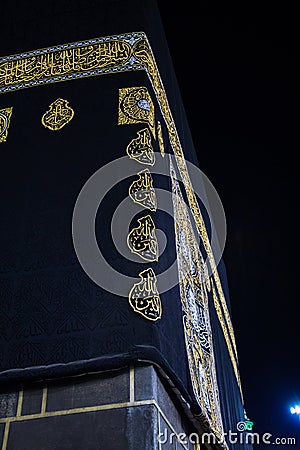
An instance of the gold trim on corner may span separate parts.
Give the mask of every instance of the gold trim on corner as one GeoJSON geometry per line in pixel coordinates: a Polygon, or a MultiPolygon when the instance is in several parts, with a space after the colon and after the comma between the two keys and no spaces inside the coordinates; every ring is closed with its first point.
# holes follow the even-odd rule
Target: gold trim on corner
{"type": "Polygon", "coordinates": [[[124,408],[135,406],[139,406],[152,405],[158,406],[154,400],[142,400],[144,401],[139,401],[119,403],[108,404],[95,406],[75,408],[66,410],[51,411],[46,411],[43,413],[39,413],[21,416],[16,416],[4,418],[0,418],[0,423],[8,423],[31,420],[38,419],[53,417],[69,415],[83,413],[95,412],[105,410],[124,408]]]}
{"type": "Polygon", "coordinates": [[[22,411],[23,401],[24,392],[22,389],[19,391],[17,407],[16,416],[20,416],[22,415],[22,411]]]}
{"type": "Polygon", "coordinates": [[[42,395],[41,410],[41,414],[44,414],[46,411],[47,401],[48,389],[49,388],[45,387],[43,389],[42,395]]]}
{"type": "Polygon", "coordinates": [[[129,377],[130,378],[129,383],[129,399],[130,403],[134,403],[135,401],[135,370],[134,366],[130,366],[129,377]]]}
{"type": "Polygon", "coordinates": [[[8,420],[5,424],[5,428],[4,433],[2,445],[2,450],[6,450],[7,448],[8,439],[9,435],[10,426],[10,422],[8,420]]]}

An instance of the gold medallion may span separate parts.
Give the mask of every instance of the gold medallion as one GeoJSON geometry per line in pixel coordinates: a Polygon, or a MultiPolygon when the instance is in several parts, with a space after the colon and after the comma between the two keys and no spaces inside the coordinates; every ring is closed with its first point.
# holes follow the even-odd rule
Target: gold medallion
{"type": "Polygon", "coordinates": [[[6,141],[8,135],[8,131],[10,124],[10,120],[12,113],[12,107],[8,108],[5,108],[0,110],[0,143],[6,141]]]}
{"type": "Polygon", "coordinates": [[[161,318],[162,312],[162,307],[160,297],[156,286],[157,280],[154,272],[152,268],[150,268],[138,273],[142,281],[135,283],[129,294],[129,302],[134,311],[140,314],[145,318],[152,321],[155,321],[161,318]]]}
{"type": "Polygon", "coordinates": [[[69,123],[72,119],[74,115],[74,111],[69,105],[69,101],[59,98],[50,104],[49,108],[46,112],[42,117],[42,124],[47,128],[53,131],[59,130],[69,123]]]}

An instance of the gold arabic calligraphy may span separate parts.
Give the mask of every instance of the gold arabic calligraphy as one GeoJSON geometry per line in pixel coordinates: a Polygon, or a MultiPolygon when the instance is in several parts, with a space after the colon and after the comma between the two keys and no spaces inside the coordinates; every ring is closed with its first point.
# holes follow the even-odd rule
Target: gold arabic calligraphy
{"type": "Polygon", "coordinates": [[[49,107],[49,108],[46,112],[42,117],[42,124],[47,128],[53,131],[59,130],[72,120],[74,114],[74,110],[68,105],[68,101],[60,98],[59,98],[53,102],[49,107]]]}
{"type": "Polygon", "coordinates": [[[131,48],[130,44],[122,40],[115,40],[95,43],[94,45],[90,45],[49,52],[38,52],[32,56],[21,58],[16,58],[0,63],[0,87],[15,85],[32,81],[36,81],[69,74],[74,74],[97,69],[108,68],[117,65],[124,64],[129,58],[131,54],[131,48]]]}

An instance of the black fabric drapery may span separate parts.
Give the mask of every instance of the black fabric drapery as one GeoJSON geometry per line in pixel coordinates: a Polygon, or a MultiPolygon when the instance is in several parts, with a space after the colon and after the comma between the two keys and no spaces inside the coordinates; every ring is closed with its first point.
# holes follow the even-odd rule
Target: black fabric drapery
{"type": "MultiPolygon", "coordinates": [[[[167,130],[161,108],[149,76],[142,70],[124,70],[102,75],[44,84],[2,93],[0,97],[0,109],[13,107],[6,142],[1,143],[2,174],[0,181],[1,208],[0,259],[1,318],[0,327],[1,359],[0,380],[3,384],[28,380],[71,375],[120,367],[138,360],[152,361],[164,370],[190,405],[194,414],[199,414],[201,409],[194,396],[186,353],[179,285],[161,294],[163,312],[160,320],[152,322],[135,313],[128,303],[128,299],[106,291],[94,283],[83,270],[75,254],[72,239],[72,216],[75,203],[81,188],[97,169],[118,158],[126,156],[126,146],[146,124],[118,125],[119,89],[140,86],[146,87],[154,104],[155,120],[162,124],[166,155],[173,152],[167,137],[167,130]],[[72,120],[59,131],[52,131],[43,126],[41,119],[48,107],[58,98],[67,99],[75,114],[72,120]]],[[[156,61],[186,160],[198,165],[175,75],[156,5],[151,1],[122,1],[80,2],[43,6],[43,10],[35,9],[14,9],[14,2],[6,3],[1,20],[1,27],[5,32],[1,54],[17,54],[31,50],[101,37],[144,31],[149,41],[156,61]],[[19,26],[15,32],[9,25],[12,16],[19,26]]],[[[243,420],[243,405],[231,361],[217,316],[211,303],[211,322],[223,420],[225,430],[235,429],[237,421],[243,420]]],[[[99,246],[110,264],[117,270],[129,276],[136,276],[148,266],[136,262],[126,261],[114,246],[110,236],[111,219],[118,205],[128,194],[128,188],[133,181],[133,176],[121,181],[105,198],[98,211],[95,227],[99,246]]],[[[154,266],[157,276],[177,259],[173,219],[161,210],[152,214],[156,227],[163,229],[169,239],[166,250],[154,266]]],[[[171,191],[170,180],[153,175],[155,187],[171,191]]],[[[220,276],[227,298],[226,274],[222,271],[220,276]]],[[[187,61],[187,71],[196,69],[191,61],[187,61]]],[[[154,151],[160,152],[158,141],[153,139],[154,151]]],[[[137,172],[145,167],[137,165],[137,172]]]]}

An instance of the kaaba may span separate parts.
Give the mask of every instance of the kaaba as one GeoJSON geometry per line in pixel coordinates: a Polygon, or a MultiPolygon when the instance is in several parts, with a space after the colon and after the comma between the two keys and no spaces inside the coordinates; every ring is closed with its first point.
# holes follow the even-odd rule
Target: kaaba
{"type": "Polygon", "coordinates": [[[210,197],[199,166],[159,12],[159,5],[152,0],[78,0],[17,5],[14,1],[4,4],[1,16],[0,100],[0,144],[2,163],[1,189],[0,326],[0,439],[2,450],[129,449],[252,449],[246,438],[252,425],[245,413],[224,261],[213,248],[214,225],[209,208],[210,197]],[[240,438],[233,443],[229,433],[233,433],[240,438]]]}

